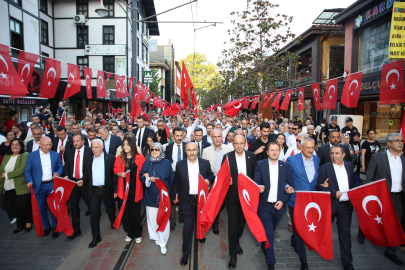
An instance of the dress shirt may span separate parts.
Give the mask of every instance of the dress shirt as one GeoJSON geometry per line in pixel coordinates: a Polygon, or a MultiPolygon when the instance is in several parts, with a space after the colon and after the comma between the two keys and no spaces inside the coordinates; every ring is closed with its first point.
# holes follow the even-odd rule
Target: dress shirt
{"type": "MultiPolygon", "coordinates": [[[[62,141],[59,139],[58,141],[57,152],[59,156],[60,150],[60,148],[58,147],[62,146],[62,141]]],[[[66,144],[68,137],[67,135],[63,141],[63,147],[65,147],[65,152],[66,150],[66,144]]],[[[62,162],[64,165],[64,155],[62,155],[62,162]]]]}
{"type": "Polygon", "coordinates": [[[349,192],[349,186],[348,175],[344,165],[343,163],[341,166],[334,164],[333,165],[334,169],[338,184],[340,193],[341,192],[343,192],[343,194],[339,199],[339,201],[348,201],[349,199],[347,193],[348,190],[349,192]]]}
{"type": "Polygon", "coordinates": [[[136,135],[136,142],[137,146],[140,146],[138,147],[142,148],[142,141],[145,129],[145,125],[143,128],[138,128],[138,131],[136,135]],[[140,142],[138,145],[138,140],[140,142]]]}
{"type": "Polygon", "coordinates": [[[296,141],[297,137],[294,135],[292,135],[288,137],[287,142],[288,143],[286,143],[288,147],[295,146],[293,147],[297,147],[297,143],[296,141]]]}
{"type": "Polygon", "coordinates": [[[288,140],[288,138],[292,135],[294,134],[290,134],[288,131],[284,133],[286,140],[288,140]]]}
{"type": "Polygon", "coordinates": [[[246,163],[245,150],[240,158],[236,152],[235,155],[236,161],[238,172],[238,174],[241,173],[247,174],[246,165],[246,163]]]}
{"type": "Polygon", "coordinates": [[[36,144],[35,140],[33,140],[32,152],[33,152],[39,149],[40,143],[39,142],[37,143],[36,144]]]}
{"type": "Polygon", "coordinates": [[[109,154],[110,143],[111,139],[111,135],[110,134],[106,140],[104,140],[104,147],[107,154],[109,154]]]}
{"type": "Polygon", "coordinates": [[[51,161],[51,157],[49,152],[46,154],[41,151],[43,150],[39,150],[40,152],[40,157],[42,169],[42,177],[41,181],[47,181],[52,180],[52,170],[51,161]]]}
{"type": "Polygon", "coordinates": [[[88,142],[88,146],[91,147],[92,141],[91,140],[87,138],[88,142]]]}
{"type": "Polygon", "coordinates": [[[192,195],[197,195],[198,193],[198,181],[199,167],[198,160],[196,160],[195,164],[189,163],[191,162],[187,159],[188,170],[189,184],[189,194],[192,195]]]}
{"type": "Polygon", "coordinates": [[[270,180],[269,178],[270,184],[270,188],[268,198],[268,202],[272,203],[277,202],[277,198],[278,182],[279,174],[278,161],[277,161],[274,166],[269,159],[269,170],[270,180]]]}
{"type": "MultiPolygon", "coordinates": [[[[178,158],[178,147],[179,145],[175,143],[173,144],[172,157],[172,168],[174,173],[176,169],[176,166],[178,158]]],[[[183,153],[183,148],[182,150],[183,145],[184,144],[180,143],[180,152],[182,156],[183,153]]],[[[184,157],[180,158],[182,159],[184,157]]]]}
{"type": "Polygon", "coordinates": [[[314,180],[315,172],[315,167],[314,163],[313,156],[311,156],[310,160],[308,160],[303,156],[302,156],[305,169],[309,183],[310,183],[314,180]]]}
{"type": "Polygon", "coordinates": [[[281,147],[279,156],[278,160],[283,161],[285,159],[286,159],[284,151],[284,148],[282,148],[281,147]]]}
{"type": "Polygon", "coordinates": [[[92,185],[95,186],[104,186],[105,184],[105,170],[104,157],[104,153],[103,153],[98,157],[94,156],[93,158],[92,169],[92,185]]]}
{"type": "Polygon", "coordinates": [[[395,156],[391,154],[389,150],[387,150],[387,154],[390,167],[391,176],[392,182],[391,192],[400,192],[403,190],[402,183],[402,164],[400,155],[395,156]]]}
{"type": "MultiPolygon", "coordinates": [[[[80,166],[79,171],[80,169],[80,178],[78,179],[82,179],[83,175],[83,160],[84,152],[84,148],[83,146],[80,150],[79,148],[80,152],[80,166]]],[[[75,177],[76,167],[76,161],[78,153],[78,149],[75,150],[74,162],[73,165],[74,163],[73,173],[73,177],[75,177]]]]}
{"type": "Polygon", "coordinates": [[[223,157],[223,154],[222,143],[219,150],[214,146],[214,175],[216,176],[220,170],[223,157]]]}

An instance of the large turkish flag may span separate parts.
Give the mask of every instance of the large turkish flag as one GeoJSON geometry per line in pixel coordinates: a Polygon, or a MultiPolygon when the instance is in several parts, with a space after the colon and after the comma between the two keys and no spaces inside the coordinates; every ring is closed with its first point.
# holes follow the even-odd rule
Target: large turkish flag
{"type": "Polygon", "coordinates": [[[158,227],[157,232],[163,232],[167,226],[171,211],[171,203],[167,188],[165,184],[165,183],[158,179],[156,179],[155,182],[157,187],[159,191],[160,197],[159,207],[157,216],[157,220],[158,227]]]}
{"type": "Polygon", "coordinates": [[[313,96],[315,107],[316,110],[321,110],[320,95],[320,83],[315,83],[311,85],[313,96]]]}
{"type": "Polygon", "coordinates": [[[405,243],[405,236],[393,205],[385,180],[385,179],[373,182],[347,191],[349,198],[356,211],[361,229],[366,238],[374,245],[392,247],[401,245],[405,243]]]}
{"type": "Polygon", "coordinates": [[[264,102],[263,108],[267,108],[267,107],[270,102],[272,98],[276,93],[277,92],[274,92],[270,94],[267,94],[266,95],[264,99],[265,99],[265,104],[264,102]],[[267,98],[266,97],[268,95],[269,95],[267,98]]]}
{"type": "Polygon", "coordinates": [[[382,69],[381,78],[381,85],[380,90],[379,105],[401,103],[405,103],[404,78],[404,60],[402,59],[397,61],[383,65],[382,69]]]}
{"type": "Polygon", "coordinates": [[[297,233],[302,239],[309,249],[317,251],[319,255],[325,259],[333,260],[332,227],[331,202],[330,192],[314,192],[300,191],[296,193],[296,200],[294,212],[294,226],[297,233]]]}
{"type": "Polygon", "coordinates": [[[56,217],[58,221],[57,227],[55,231],[58,232],[64,232],[68,236],[72,235],[74,231],[71,223],[67,209],[67,205],[66,205],[72,191],[76,184],[76,182],[66,179],[59,177],[55,177],[53,182],[54,194],[54,198],[55,208],[57,211],[56,217]]]}
{"type": "Polygon", "coordinates": [[[277,94],[277,95],[273,101],[271,105],[271,106],[275,108],[275,109],[277,112],[280,108],[280,103],[279,105],[281,97],[281,96],[283,93],[283,92],[281,89],[277,94]]]}
{"type": "Polygon", "coordinates": [[[185,65],[184,61],[182,62],[182,66],[181,91],[181,99],[184,104],[185,107],[187,107],[189,103],[188,91],[193,85],[190,78],[185,65]]]}
{"type": "Polygon", "coordinates": [[[61,76],[61,63],[60,61],[49,58],[47,58],[46,61],[46,69],[45,69],[40,90],[39,97],[44,98],[54,98],[61,76]]]}
{"type": "Polygon", "coordinates": [[[343,90],[341,98],[341,103],[348,108],[353,108],[357,107],[359,97],[362,86],[362,72],[358,72],[358,73],[348,75],[343,90]]]}
{"type": "Polygon", "coordinates": [[[32,188],[32,186],[30,186],[31,200],[32,209],[33,219],[35,226],[37,236],[40,237],[44,235],[44,232],[43,225],[40,212],[35,194],[32,188]]]}
{"type": "Polygon", "coordinates": [[[323,110],[328,109],[336,109],[337,100],[338,82],[338,78],[337,78],[327,81],[327,83],[324,96],[322,108],[323,110]]]}
{"type": "Polygon", "coordinates": [[[11,98],[25,96],[29,93],[26,86],[23,83],[19,75],[14,66],[10,56],[9,47],[4,45],[0,44],[0,95],[11,95],[11,98]]]}
{"type": "Polygon", "coordinates": [[[289,89],[291,90],[288,90],[284,98],[282,105],[280,107],[281,110],[288,110],[292,94],[293,94],[293,89],[289,89]]]}
{"type": "Polygon", "coordinates": [[[236,116],[242,107],[242,101],[238,99],[238,100],[233,101],[228,107],[225,111],[225,114],[229,116],[230,117],[236,116]]]}
{"type": "Polygon", "coordinates": [[[132,100],[130,114],[130,122],[133,123],[135,122],[137,117],[141,115],[141,108],[140,99],[140,95],[139,90],[141,89],[137,86],[139,85],[135,85],[132,97],[132,100]]]}
{"type": "Polygon", "coordinates": [[[68,68],[67,71],[67,83],[63,99],[66,99],[74,95],[79,92],[80,92],[81,84],[80,71],[79,66],[73,64],[67,63],[68,68]]]}
{"type": "Polygon", "coordinates": [[[200,220],[202,213],[204,207],[206,203],[208,194],[208,186],[203,177],[199,174],[198,177],[199,177],[198,188],[198,194],[197,217],[196,234],[197,239],[201,239],[205,238],[206,230],[205,232],[204,226],[200,224],[200,220]]]}

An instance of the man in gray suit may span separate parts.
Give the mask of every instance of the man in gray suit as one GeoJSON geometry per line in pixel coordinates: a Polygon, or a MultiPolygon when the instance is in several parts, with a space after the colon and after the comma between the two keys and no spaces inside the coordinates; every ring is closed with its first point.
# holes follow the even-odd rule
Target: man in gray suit
{"type": "MultiPolygon", "coordinates": [[[[374,154],[371,159],[366,174],[366,183],[378,180],[385,179],[397,215],[400,222],[401,222],[404,214],[405,171],[405,157],[401,154],[404,145],[402,133],[391,133],[387,135],[386,139],[388,147],[387,151],[374,154]]],[[[395,254],[398,247],[386,247],[384,255],[386,257],[398,265],[403,266],[404,262],[395,254]]]]}

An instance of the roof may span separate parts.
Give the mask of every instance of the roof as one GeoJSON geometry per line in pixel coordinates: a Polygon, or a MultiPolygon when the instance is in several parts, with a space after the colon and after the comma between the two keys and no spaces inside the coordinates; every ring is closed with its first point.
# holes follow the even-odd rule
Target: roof
{"type": "MultiPolygon", "coordinates": [[[[154,4],[154,0],[143,0],[143,5],[145,12],[146,17],[150,17],[151,16],[156,15],[155,5],[154,4]]],[[[157,36],[159,36],[160,35],[159,30],[157,18],[156,16],[147,20],[147,21],[151,21],[156,23],[150,23],[146,24],[148,25],[150,35],[157,36]]]]}
{"type": "Polygon", "coordinates": [[[337,8],[335,9],[324,9],[320,15],[314,20],[313,24],[321,24],[326,25],[335,24],[335,22],[333,18],[343,10],[345,9],[341,8],[337,8]]]}
{"type": "Polygon", "coordinates": [[[150,68],[158,67],[162,68],[167,71],[170,69],[168,65],[162,62],[150,62],[149,65],[150,68]]]}
{"type": "Polygon", "coordinates": [[[357,1],[353,3],[353,4],[346,8],[333,18],[337,24],[343,23],[349,19],[353,16],[357,15],[358,11],[360,10],[371,3],[376,2],[378,2],[375,0],[357,0],[357,1]]]}

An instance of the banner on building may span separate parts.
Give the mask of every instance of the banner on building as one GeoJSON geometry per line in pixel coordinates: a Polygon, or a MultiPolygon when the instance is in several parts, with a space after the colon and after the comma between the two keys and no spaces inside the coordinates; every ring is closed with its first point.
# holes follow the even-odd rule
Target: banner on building
{"type": "Polygon", "coordinates": [[[395,2],[393,8],[391,24],[390,36],[389,43],[389,59],[405,59],[405,44],[404,42],[405,18],[404,14],[405,10],[405,2],[395,2]]]}

